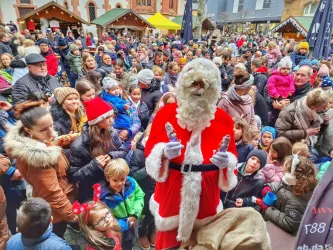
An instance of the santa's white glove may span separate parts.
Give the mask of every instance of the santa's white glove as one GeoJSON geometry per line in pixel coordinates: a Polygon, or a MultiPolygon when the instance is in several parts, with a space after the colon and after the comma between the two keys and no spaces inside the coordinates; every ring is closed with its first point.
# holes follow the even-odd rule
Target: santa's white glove
{"type": "Polygon", "coordinates": [[[185,147],[179,142],[168,142],[165,147],[164,150],[164,154],[166,158],[170,160],[175,158],[181,155],[181,150],[185,147]]]}
{"type": "Polygon", "coordinates": [[[210,161],[220,169],[226,168],[228,164],[229,160],[229,157],[227,152],[218,152],[214,154],[210,160],[210,161]]]}

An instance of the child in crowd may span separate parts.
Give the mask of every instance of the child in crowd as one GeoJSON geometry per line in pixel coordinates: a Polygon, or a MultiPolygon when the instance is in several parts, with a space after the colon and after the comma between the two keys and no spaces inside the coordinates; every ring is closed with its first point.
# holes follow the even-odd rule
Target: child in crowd
{"type": "Polygon", "coordinates": [[[327,157],[322,158],[321,161],[322,163],[318,165],[318,169],[317,178],[319,180],[323,177],[326,171],[330,165],[333,157],[333,148],[330,152],[330,155],[327,157]]]}
{"type": "Polygon", "coordinates": [[[290,141],[286,138],[284,137],[280,137],[273,141],[273,142],[270,147],[267,159],[267,163],[265,167],[263,168],[261,172],[264,180],[264,183],[278,182],[282,180],[284,174],[283,165],[285,158],[291,155],[292,155],[292,145],[290,141]]]}
{"type": "Polygon", "coordinates": [[[268,49],[269,49],[266,54],[266,55],[268,62],[268,68],[273,68],[277,62],[278,60],[282,55],[276,43],[277,42],[271,41],[268,44],[268,49]]]}
{"type": "Polygon", "coordinates": [[[170,104],[175,103],[177,102],[177,98],[175,93],[173,92],[167,92],[161,97],[157,104],[155,109],[150,118],[149,124],[152,123],[153,120],[157,112],[166,105],[170,104]]]}
{"type": "Polygon", "coordinates": [[[144,204],[144,194],[141,188],[133,178],[128,176],[130,170],[125,160],[120,158],[119,159],[111,160],[104,169],[105,181],[101,182],[102,190],[100,200],[106,204],[112,210],[113,214],[117,220],[122,232],[122,250],[130,250],[133,248],[136,236],[135,233],[135,225],[142,212],[144,204]]]}
{"type": "Polygon", "coordinates": [[[265,126],[261,131],[259,144],[259,148],[267,152],[268,154],[269,148],[270,146],[273,141],[276,137],[276,129],[272,127],[268,126],[265,126]]]}
{"type": "Polygon", "coordinates": [[[164,84],[168,86],[169,91],[173,91],[175,87],[176,82],[177,82],[179,71],[179,67],[177,63],[175,62],[169,62],[167,66],[167,71],[164,78],[164,84]]]}
{"type": "Polygon", "coordinates": [[[253,145],[248,143],[249,142],[248,135],[249,131],[249,127],[246,121],[242,118],[233,118],[234,124],[234,133],[236,145],[236,147],[238,155],[238,163],[244,163],[247,158],[248,154],[254,149],[253,145]]]}
{"type": "Polygon", "coordinates": [[[67,55],[66,58],[68,60],[70,67],[70,74],[68,78],[72,87],[74,88],[75,87],[75,83],[78,78],[81,73],[82,75],[82,66],[83,62],[79,49],[75,44],[71,44],[70,46],[70,50],[67,55]]]}
{"type": "Polygon", "coordinates": [[[284,165],[284,172],[285,174],[281,182],[273,182],[264,187],[261,192],[261,196],[264,197],[268,192],[272,192],[276,194],[277,200],[273,206],[268,207],[263,203],[261,207],[265,221],[270,221],[287,232],[294,234],[298,233],[297,232],[308,203],[317,184],[315,168],[311,161],[304,157],[295,155],[287,158],[284,165]]]}
{"type": "Polygon", "coordinates": [[[290,74],[291,66],[292,68],[292,63],[289,56],[282,58],[278,65],[278,70],[273,72],[272,76],[268,78],[267,86],[268,92],[269,94],[272,98],[280,100],[281,99],[285,99],[291,96],[295,92],[295,88],[293,76],[290,74]]]}
{"type": "Polygon", "coordinates": [[[290,54],[290,58],[292,62],[292,68],[296,67],[302,60],[307,59],[308,59],[309,46],[308,42],[304,41],[305,42],[300,42],[298,46],[297,47],[297,51],[295,51],[290,54]]]}
{"type": "Polygon", "coordinates": [[[130,103],[131,107],[130,109],[132,114],[132,109],[139,118],[141,122],[141,127],[140,131],[144,131],[146,128],[149,122],[149,111],[147,106],[141,99],[142,90],[141,90],[140,86],[136,84],[132,84],[129,89],[129,94],[128,99],[130,103]]]}
{"type": "Polygon", "coordinates": [[[51,209],[50,204],[41,198],[31,198],[24,203],[18,210],[16,223],[17,227],[19,233],[18,233],[11,237],[7,243],[7,249],[29,249],[68,250],[72,249],[65,241],[56,235],[52,232],[53,228],[52,221],[53,219],[51,215],[52,213],[51,209]]]}
{"type": "Polygon", "coordinates": [[[169,92],[169,88],[168,87],[165,83],[163,77],[164,79],[165,73],[160,67],[156,66],[155,65],[152,69],[154,75],[154,79],[158,80],[160,82],[161,88],[162,89],[160,89],[162,93],[164,93],[169,92]]]}
{"type": "Polygon", "coordinates": [[[76,201],[73,205],[73,212],[78,214],[78,219],[81,232],[83,236],[87,243],[87,250],[102,250],[106,249],[115,250],[121,250],[121,232],[118,224],[116,220],[110,210],[103,202],[99,202],[97,195],[97,193],[100,194],[101,189],[99,184],[93,189],[99,188],[99,191],[95,192],[94,196],[95,201],[87,202],[89,203],[80,204],[76,201]]]}
{"type": "Polygon", "coordinates": [[[237,180],[238,178],[238,183],[235,188],[226,193],[222,192],[221,197],[224,207],[224,208],[241,207],[255,207],[259,208],[255,202],[251,197],[258,197],[263,186],[264,182],[259,171],[261,169],[265,166],[266,162],[266,153],[261,150],[255,149],[249,153],[246,160],[238,169],[237,180]]]}
{"type": "Polygon", "coordinates": [[[121,98],[120,91],[119,83],[114,79],[109,77],[105,77],[102,82],[103,84],[102,99],[107,102],[111,103],[116,109],[118,113],[116,118],[115,119],[113,127],[117,129],[122,130],[126,129],[129,130],[131,124],[130,117],[129,113],[130,105],[126,103],[126,101],[121,98]]]}
{"type": "Polygon", "coordinates": [[[301,142],[297,142],[293,144],[292,149],[292,154],[296,154],[303,157],[308,158],[309,156],[309,150],[308,146],[305,141],[299,141],[301,142]]]}
{"type": "Polygon", "coordinates": [[[260,136],[260,131],[258,130],[253,129],[249,129],[249,142],[253,145],[254,149],[258,149],[260,136]]]}

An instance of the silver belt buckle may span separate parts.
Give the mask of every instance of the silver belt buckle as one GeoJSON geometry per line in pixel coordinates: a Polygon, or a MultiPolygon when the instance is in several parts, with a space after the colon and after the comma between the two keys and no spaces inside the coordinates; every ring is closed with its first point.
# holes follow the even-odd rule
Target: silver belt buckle
{"type": "Polygon", "coordinates": [[[181,167],[181,173],[185,175],[190,175],[191,174],[192,164],[187,164],[183,163],[181,167]],[[189,171],[186,171],[184,170],[185,166],[185,165],[189,165],[188,170],[189,171]]]}

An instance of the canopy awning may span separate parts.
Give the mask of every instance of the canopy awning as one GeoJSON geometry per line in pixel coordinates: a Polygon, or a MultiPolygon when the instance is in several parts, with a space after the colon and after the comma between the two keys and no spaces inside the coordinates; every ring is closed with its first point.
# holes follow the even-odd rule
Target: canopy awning
{"type": "MultiPolygon", "coordinates": [[[[215,29],[215,25],[209,18],[205,18],[202,24],[202,27],[205,29],[211,30],[215,29]]],[[[176,17],[171,21],[178,24],[181,25],[182,25],[183,17],[183,15],[181,15],[176,17]]],[[[195,28],[196,22],[197,17],[193,15],[192,16],[192,20],[193,28],[195,28]]]]}
{"type": "Polygon", "coordinates": [[[181,25],[178,24],[171,21],[162,15],[161,13],[157,12],[156,14],[151,17],[147,19],[149,23],[150,23],[156,27],[157,29],[164,30],[181,30],[181,25]]]}
{"type": "Polygon", "coordinates": [[[115,28],[120,29],[127,26],[129,28],[133,30],[144,30],[147,26],[154,29],[155,27],[148,22],[142,17],[131,9],[115,8],[114,8],[102,15],[97,18],[90,23],[94,24],[99,25],[103,27],[110,25],[115,28]]]}
{"type": "Polygon", "coordinates": [[[313,17],[307,16],[291,16],[285,20],[273,29],[272,28],[271,32],[281,32],[281,33],[285,32],[289,32],[293,30],[299,32],[304,36],[306,37],[309,29],[310,28],[313,17]]]}

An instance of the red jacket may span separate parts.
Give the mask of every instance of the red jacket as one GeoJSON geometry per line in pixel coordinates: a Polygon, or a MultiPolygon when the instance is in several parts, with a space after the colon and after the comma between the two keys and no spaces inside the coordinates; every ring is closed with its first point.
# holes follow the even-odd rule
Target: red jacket
{"type": "Polygon", "coordinates": [[[44,56],[46,60],[48,74],[52,76],[55,76],[57,74],[58,70],[58,60],[55,54],[53,53],[49,53],[45,56],[44,56]]]}

